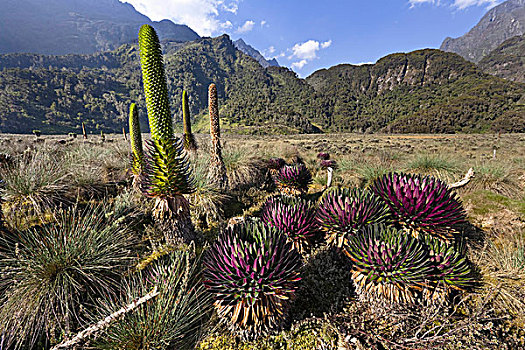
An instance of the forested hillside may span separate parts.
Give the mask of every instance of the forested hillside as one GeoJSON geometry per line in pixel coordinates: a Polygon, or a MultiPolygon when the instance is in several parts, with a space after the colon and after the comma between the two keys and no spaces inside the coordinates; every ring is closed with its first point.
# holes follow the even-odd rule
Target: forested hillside
{"type": "MultiPolygon", "coordinates": [[[[306,79],[299,79],[295,73],[283,67],[262,67],[257,61],[237,50],[228,36],[224,35],[216,38],[204,38],[191,42],[163,42],[165,61],[172,110],[178,123],[181,119],[181,95],[183,89],[188,90],[196,131],[207,131],[207,90],[211,81],[217,84],[224,130],[242,133],[304,133],[338,131],[370,132],[379,131],[402,132],[446,132],[525,131],[525,86],[488,75],[457,55],[436,50],[421,50],[406,54],[389,55],[373,65],[356,66],[341,65],[316,72],[306,79]]],[[[138,102],[144,131],[147,127],[137,47],[127,43],[117,50],[89,55],[48,56],[24,54],[0,55],[0,131],[26,133],[38,128],[46,133],[80,132],[81,123],[85,122],[89,132],[120,132],[127,122],[127,110],[131,102],[138,102]]]]}

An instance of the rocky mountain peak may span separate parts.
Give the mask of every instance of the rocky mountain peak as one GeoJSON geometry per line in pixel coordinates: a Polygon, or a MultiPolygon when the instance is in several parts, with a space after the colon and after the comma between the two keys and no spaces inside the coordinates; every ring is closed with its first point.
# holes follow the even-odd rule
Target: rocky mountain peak
{"type": "Polygon", "coordinates": [[[464,35],[458,38],[453,38],[447,37],[443,42],[440,49],[449,52],[454,52],[473,62],[478,62],[487,55],[499,45],[506,40],[525,33],[525,0],[507,0],[487,12],[482,18],[477,25],[464,35]]]}

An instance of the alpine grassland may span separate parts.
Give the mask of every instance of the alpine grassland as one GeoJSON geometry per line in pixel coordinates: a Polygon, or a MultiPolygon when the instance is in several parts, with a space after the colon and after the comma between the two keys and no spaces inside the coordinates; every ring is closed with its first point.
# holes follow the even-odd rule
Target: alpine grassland
{"type": "MultiPolygon", "coordinates": [[[[330,112],[353,110],[354,101],[326,81],[351,68],[341,66],[310,77],[313,88],[298,83],[292,91],[308,99],[316,91],[310,105],[288,99],[284,78],[298,79],[283,68],[271,67],[262,74],[256,62],[243,56],[234,64],[251,78],[260,72],[273,89],[256,88],[270,93],[271,108],[261,107],[263,98],[249,101],[250,88],[235,90],[241,75],[235,73],[230,80],[201,78],[204,71],[187,69],[187,79],[174,79],[173,60],[199,56],[205,43],[217,51],[230,49],[225,38],[207,39],[177,47],[177,55],[165,50],[152,26],[142,25],[137,44],[124,47],[134,68],[130,78],[134,93],[119,101],[120,119],[112,111],[106,128],[92,120],[56,127],[66,135],[51,134],[53,123],[31,134],[0,134],[0,350],[83,349],[157,350],[182,349],[210,350],[525,349],[525,135],[520,133],[470,134],[464,132],[493,130],[491,125],[465,124],[462,129],[440,124],[442,97],[433,98],[434,107],[427,111],[432,124],[420,125],[422,132],[458,132],[426,134],[393,134],[388,132],[415,129],[414,112],[385,125],[388,99],[407,92],[406,99],[430,94],[426,85],[411,95],[403,87],[375,98],[365,92],[361,95],[363,116],[346,125],[336,116],[319,128],[298,112],[318,108],[324,99],[330,112]],[[270,121],[260,118],[282,110],[270,121]],[[225,88],[236,93],[225,101],[225,88]],[[208,100],[207,111],[195,106],[208,100]]],[[[456,62],[461,72],[451,90],[471,89],[472,68],[457,57],[456,62]]],[[[513,110],[518,87],[496,80],[506,87],[496,113],[513,110]]],[[[403,58],[424,57],[435,60],[445,54],[426,49],[403,58]]],[[[385,61],[355,69],[381,73],[385,61]]],[[[98,85],[125,84],[114,76],[98,85]]],[[[4,70],[0,82],[19,73],[4,70]]],[[[493,79],[481,74],[479,84],[490,84],[493,79]]],[[[87,79],[88,69],[71,79],[87,79]]],[[[485,122],[491,117],[484,110],[479,119],[485,122]]],[[[46,72],[37,70],[33,73],[45,79],[46,72]]],[[[451,100],[448,111],[459,101],[451,100]]],[[[457,107],[469,110],[470,103],[457,107]]]]}

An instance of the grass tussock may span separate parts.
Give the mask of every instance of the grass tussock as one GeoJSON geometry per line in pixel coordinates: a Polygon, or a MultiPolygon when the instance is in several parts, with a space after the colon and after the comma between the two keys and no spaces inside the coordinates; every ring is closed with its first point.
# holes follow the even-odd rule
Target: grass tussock
{"type": "Polygon", "coordinates": [[[98,297],[116,293],[122,276],[135,260],[133,249],[135,242],[126,226],[106,221],[103,207],[92,207],[84,209],[72,209],[59,214],[56,223],[1,236],[0,267],[2,273],[0,279],[0,333],[7,347],[12,346],[16,349],[26,349],[36,345],[42,346],[55,342],[77,330],[86,306],[94,303],[98,297]]]}
{"type": "Polygon", "coordinates": [[[195,260],[190,258],[190,253],[181,251],[171,253],[160,258],[139,273],[132,275],[127,281],[120,300],[109,299],[102,303],[97,314],[93,318],[94,322],[107,316],[109,310],[115,311],[149,292],[156,286],[160,293],[156,298],[140,307],[132,313],[126,315],[108,328],[93,344],[93,349],[193,349],[202,332],[211,310],[212,304],[211,296],[207,293],[201,281],[199,259],[195,260]]]}

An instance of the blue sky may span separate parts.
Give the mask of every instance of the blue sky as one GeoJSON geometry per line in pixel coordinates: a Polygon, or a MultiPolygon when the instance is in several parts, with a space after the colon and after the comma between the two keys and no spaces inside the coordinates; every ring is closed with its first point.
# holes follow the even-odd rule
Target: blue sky
{"type": "Polygon", "coordinates": [[[474,26],[488,9],[498,4],[499,0],[328,0],[321,1],[301,0],[120,0],[133,4],[137,10],[155,20],[170,19],[177,23],[187,24],[201,36],[216,36],[227,32],[233,40],[242,38],[269,58],[276,57],[280,64],[291,68],[304,78],[316,70],[342,63],[356,64],[374,62],[385,55],[396,52],[406,52],[423,48],[438,48],[445,37],[461,36],[474,26]]]}

